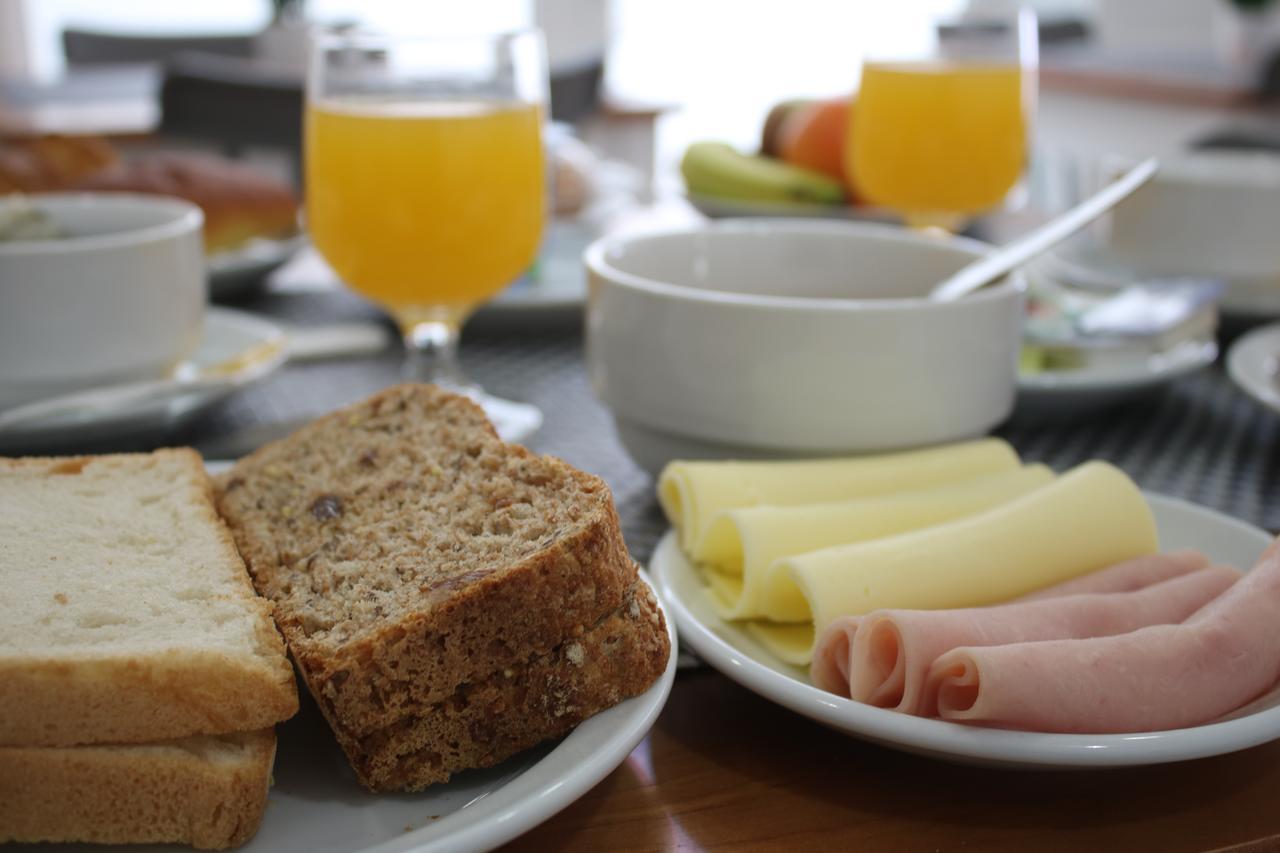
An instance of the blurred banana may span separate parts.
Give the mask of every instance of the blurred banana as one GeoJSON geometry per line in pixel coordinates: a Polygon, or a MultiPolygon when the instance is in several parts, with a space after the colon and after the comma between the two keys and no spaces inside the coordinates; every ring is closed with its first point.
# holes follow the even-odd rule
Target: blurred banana
{"type": "Polygon", "coordinates": [[[840,182],[822,174],[785,163],[770,157],[744,154],[727,144],[719,142],[698,142],[688,146],[681,163],[681,171],[690,194],[746,201],[777,202],[792,202],[835,205],[844,202],[844,191],[840,182]]]}

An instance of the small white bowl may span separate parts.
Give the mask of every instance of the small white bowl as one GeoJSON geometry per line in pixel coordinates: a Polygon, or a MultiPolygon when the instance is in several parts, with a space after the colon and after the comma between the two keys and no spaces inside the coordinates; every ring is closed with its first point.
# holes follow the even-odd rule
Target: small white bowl
{"type": "Polygon", "coordinates": [[[1157,176],[1114,209],[1110,217],[1106,248],[1116,261],[1150,275],[1206,276],[1228,280],[1228,287],[1262,283],[1274,291],[1280,284],[1280,244],[1275,224],[1280,221],[1280,156],[1262,152],[1232,151],[1202,151],[1162,160],[1157,176]]]}
{"type": "Polygon", "coordinates": [[[49,216],[70,236],[61,239],[0,242],[0,407],[107,384],[160,378],[194,350],[199,341],[206,298],[201,209],[180,199],[109,193],[32,195],[26,200],[49,216]]]}
{"type": "Polygon", "coordinates": [[[989,249],[986,245],[962,238],[939,238],[882,225],[811,220],[729,220],[670,232],[601,239],[588,248],[587,361],[593,388],[614,414],[620,437],[635,460],[652,472],[675,457],[715,458],[871,452],[958,440],[983,434],[1006,418],[1013,407],[1025,285],[1016,275],[954,303],[930,302],[924,297],[933,285],[989,249]]]}

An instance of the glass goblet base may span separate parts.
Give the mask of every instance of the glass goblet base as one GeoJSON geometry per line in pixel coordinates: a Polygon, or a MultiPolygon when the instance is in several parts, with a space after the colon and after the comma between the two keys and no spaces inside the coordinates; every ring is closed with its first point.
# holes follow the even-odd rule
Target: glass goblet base
{"type": "Polygon", "coordinates": [[[533,404],[503,399],[488,393],[464,374],[458,362],[458,345],[463,314],[443,311],[433,316],[402,324],[407,356],[401,371],[404,381],[430,383],[468,397],[483,409],[500,437],[506,441],[519,442],[531,436],[543,424],[543,413],[533,404]]]}

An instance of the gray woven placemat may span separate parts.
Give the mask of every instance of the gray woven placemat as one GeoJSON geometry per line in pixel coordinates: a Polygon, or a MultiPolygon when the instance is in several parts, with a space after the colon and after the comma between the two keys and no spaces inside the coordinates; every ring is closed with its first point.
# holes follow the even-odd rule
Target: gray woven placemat
{"type": "MultiPolygon", "coordinates": [[[[1068,425],[1051,427],[1011,427],[999,431],[1030,461],[1042,461],[1059,470],[1093,458],[1108,460],[1127,471],[1145,489],[1194,501],[1273,531],[1280,529],[1280,502],[1271,493],[1280,465],[1276,449],[1280,418],[1243,395],[1217,367],[1174,383],[1163,392],[1068,425]]],[[[527,443],[536,451],[555,454],[604,478],[612,488],[628,544],[637,560],[645,563],[666,526],[654,498],[652,479],[632,462],[618,442],[609,415],[590,390],[584,365],[581,337],[562,331],[534,330],[464,335],[463,362],[472,376],[493,393],[536,403],[545,413],[544,428],[527,443]]],[[[375,358],[289,366],[260,384],[236,394],[172,440],[193,444],[211,458],[278,433],[283,425],[316,416],[398,381],[399,352],[375,358]]],[[[378,316],[372,308],[344,293],[264,297],[252,307],[296,323],[333,321],[378,316]]]]}

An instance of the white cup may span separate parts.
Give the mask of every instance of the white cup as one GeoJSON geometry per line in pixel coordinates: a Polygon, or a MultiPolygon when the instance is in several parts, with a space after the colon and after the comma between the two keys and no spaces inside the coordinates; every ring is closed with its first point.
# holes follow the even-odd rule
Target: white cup
{"type": "Polygon", "coordinates": [[[1247,151],[1202,151],[1163,159],[1157,177],[1115,208],[1112,214],[1105,248],[1121,264],[1151,275],[1198,276],[1226,279],[1230,290],[1255,282],[1273,293],[1280,278],[1280,245],[1275,224],[1280,220],[1280,157],[1270,153],[1247,151]]]}
{"type": "Polygon", "coordinates": [[[195,349],[200,339],[206,295],[201,209],[183,200],[150,196],[107,193],[33,195],[26,199],[71,236],[59,239],[0,242],[0,407],[95,387],[164,377],[195,349]]]}

